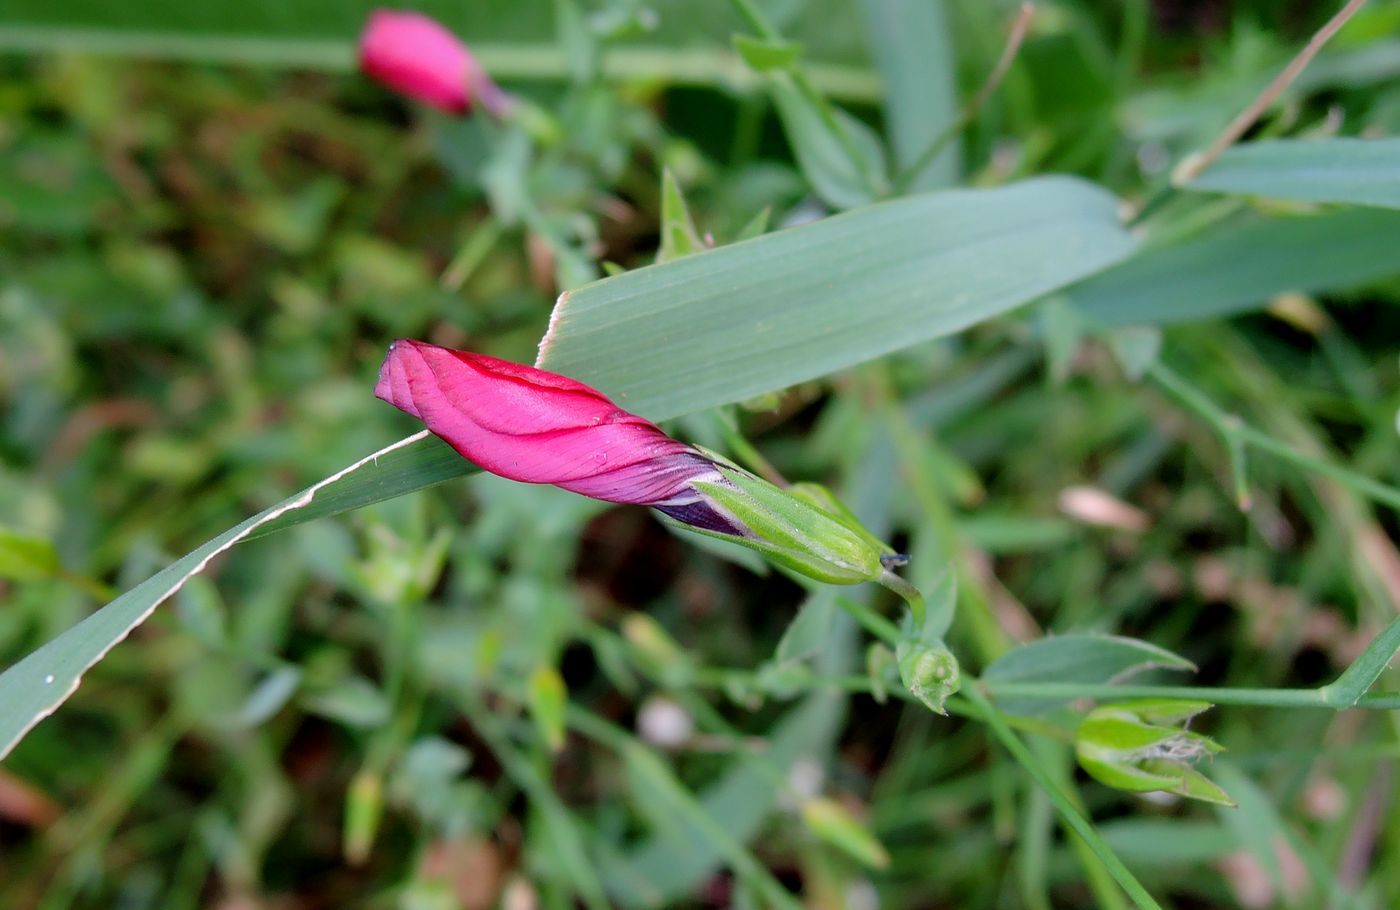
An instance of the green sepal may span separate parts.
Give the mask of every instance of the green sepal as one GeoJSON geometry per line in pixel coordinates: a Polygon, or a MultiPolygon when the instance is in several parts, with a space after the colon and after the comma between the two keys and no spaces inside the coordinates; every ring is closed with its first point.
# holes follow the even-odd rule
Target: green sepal
{"type": "Polygon", "coordinates": [[[825,486],[812,482],[801,482],[792,484],[785,489],[787,493],[819,509],[861,537],[883,554],[891,554],[895,551],[893,547],[875,537],[861,523],[857,516],[825,486]]]}
{"type": "Polygon", "coordinates": [[[1188,798],[1224,805],[1234,804],[1227,794],[1193,767],[1194,762],[1222,751],[1223,747],[1210,738],[1180,726],[1211,706],[1209,702],[1175,699],[1152,699],[1105,704],[1090,712],[1081,723],[1076,733],[1076,757],[1082,768],[1092,777],[1108,786],[1131,792],[1169,792],[1188,798]]]}
{"type": "Polygon", "coordinates": [[[726,540],[754,549],[776,564],[820,581],[836,584],[855,584],[879,579],[884,569],[880,557],[890,550],[867,532],[856,530],[828,512],[722,460],[715,459],[722,481],[695,481],[694,486],[713,505],[729,515],[752,536],[742,536],[720,533],[672,522],[691,531],[726,540]]]}
{"type": "Polygon", "coordinates": [[[945,703],[948,698],[960,689],[960,667],[956,658],[943,643],[923,644],[913,640],[906,639],[899,642],[896,655],[901,680],[907,690],[926,706],[938,714],[946,715],[945,703]]]}

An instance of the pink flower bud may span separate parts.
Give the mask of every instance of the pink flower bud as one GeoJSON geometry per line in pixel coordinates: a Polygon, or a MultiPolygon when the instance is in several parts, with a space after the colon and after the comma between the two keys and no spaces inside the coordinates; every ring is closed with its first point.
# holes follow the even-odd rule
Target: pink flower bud
{"type": "Polygon", "coordinates": [[[509,104],[508,97],[490,79],[471,54],[466,45],[436,20],[415,12],[380,9],[373,12],[361,37],[359,49],[361,70],[396,91],[449,113],[467,113],[475,102],[493,114],[501,114],[509,104]]]}
{"type": "Polygon", "coordinates": [[[721,476],[714,462],[690,446],[669,437],[653,423],[621,409],[600,392],[564,376],[478,354],[456,351],[422,342],[401,339],[393,343],[382,366],[375,392],[379,398],[422,420],[432,432],[486,471],[517,481],[552,484],[595,499],[651,506],[687,524],[726,534],[742,534],[734,521],[708,504],[692,484],[697,481],[719,482],[721,476]]]}

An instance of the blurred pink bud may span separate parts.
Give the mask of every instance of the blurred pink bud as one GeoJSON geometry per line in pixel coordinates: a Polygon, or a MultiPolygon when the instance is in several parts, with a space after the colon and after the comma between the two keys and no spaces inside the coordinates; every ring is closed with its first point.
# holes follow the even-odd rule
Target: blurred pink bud
{"type": "Polygon", "coordinates": [[[485,73],[462,41],[436,20],[415,12],[379,9],[372,12],[359,44],[360,66],[364,72],[385,85],[403,94],[449,113],[467,113],[475,103],[494,115],[501,115],[509,105],[509,98],[485,73]]]}
{"type": "Polygon", "coordinates": [[[397,340],[388,350],[375,391],[378,397],[424,422],[427,428],[484,470],[517,481],[552,484],[598,500],[649,505],[687,524],[722,533],[742,534],[730,519],[713,508],[693,485],[695,481],[720,481],[716,464],[692,447],[671,438],[651,422],[623,410],[598,391],[567,377],[482,355],[457,351],[419,341],[397,340]]]}

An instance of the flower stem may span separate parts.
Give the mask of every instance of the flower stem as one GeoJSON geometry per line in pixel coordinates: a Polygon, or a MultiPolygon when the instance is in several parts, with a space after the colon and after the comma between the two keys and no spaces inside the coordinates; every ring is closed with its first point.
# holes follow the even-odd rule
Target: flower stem
{"type": "Polygon", "coordinates": [[[916,628],[922,628],[925,620],[926,612],[925,601],[920,591],[912,584],[900,576],[886,569],[877,580],[878,583],[900,596],[908,604],[913,616],[916,628]]]}
{"type": "Polygon", "coordinates": [[[1044,681],[1024,682],[983,679],[976,683],[992,697],[1023,697],[1121,699],[1149,698],[1191,699],[1221,704],[1279,707],[1325,708],[1335,710],[1351,707],[1388,710],[1400,708],[1400,692],[1378,692],[1362,696],[1352,706],[1330,701],[1321,689],[1285,689],[1130,685],[1044,681]]]}
{"type": "Polygon", "coordinates": [[[1066,826],[1082,838],[1112,876],[1141,910],[1161,910],[1160,906],[1133,875],[1074,804],[1074,800],[1054,779],[1009,726],[1005,718],[987,699],[978,688],[979,683],[963,690],[968,703],[977,711],[978,718],[986,723],[995,737],[1027,772],[1059,811],[1066,826]]]}

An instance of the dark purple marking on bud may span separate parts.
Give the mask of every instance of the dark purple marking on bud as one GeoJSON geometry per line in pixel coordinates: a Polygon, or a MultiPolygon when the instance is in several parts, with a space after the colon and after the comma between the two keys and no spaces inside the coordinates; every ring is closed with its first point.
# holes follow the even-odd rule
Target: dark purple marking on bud
{"type": "Polygon", "coordinates": [[[696,500],[687,503],[671,505],[658,505],[653,507],[681,523],[712,532],[739,537],[751,536],[730,518],[703,501],[696,500]]]}

